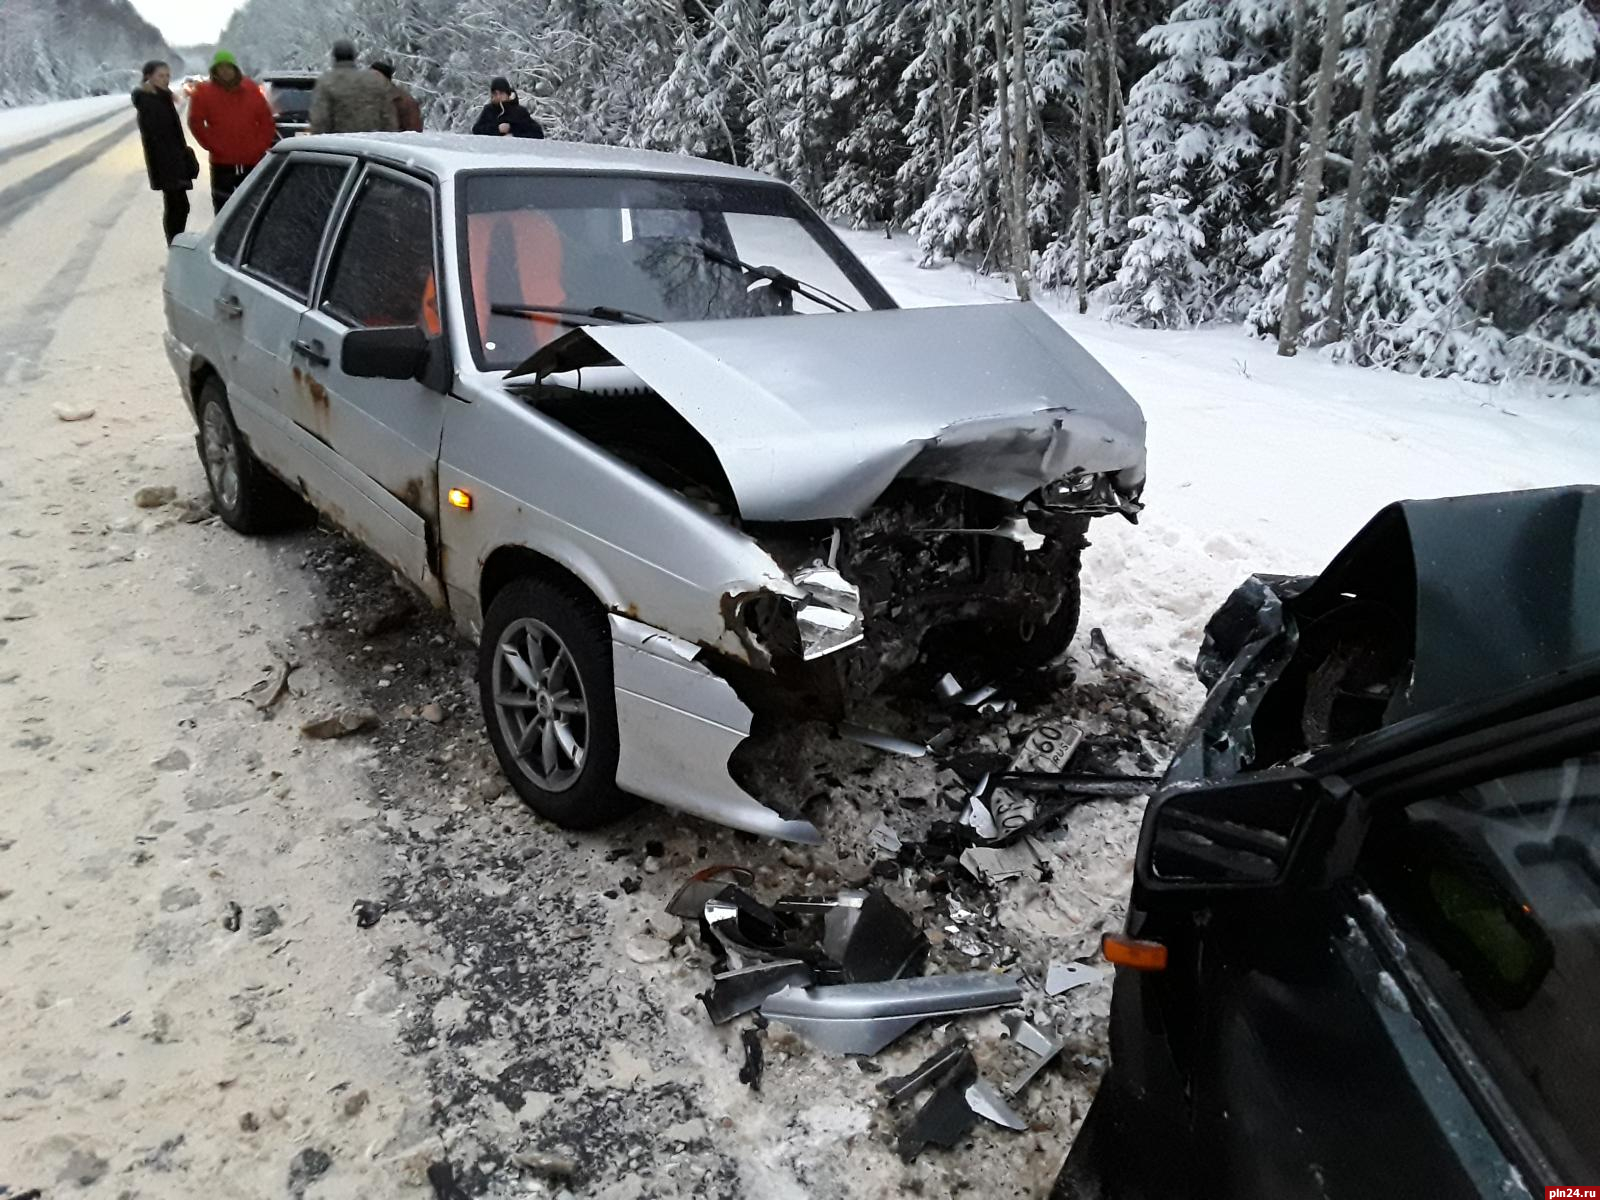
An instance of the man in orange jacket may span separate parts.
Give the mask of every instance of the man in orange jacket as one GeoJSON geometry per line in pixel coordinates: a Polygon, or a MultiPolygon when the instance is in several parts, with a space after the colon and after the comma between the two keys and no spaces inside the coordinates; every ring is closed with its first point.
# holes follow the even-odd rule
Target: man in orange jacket
{"type": "Polygon", "coordinates": [[[262,160],[277,138],[271,106],[257,85],[242,74],[232,53],[219,49],[212,63],[209,80],[198,85],[190,101],[188,123],[196,139],[210,155],[210,183],[213,212],[219,212],[242,180],[262,160]]]}

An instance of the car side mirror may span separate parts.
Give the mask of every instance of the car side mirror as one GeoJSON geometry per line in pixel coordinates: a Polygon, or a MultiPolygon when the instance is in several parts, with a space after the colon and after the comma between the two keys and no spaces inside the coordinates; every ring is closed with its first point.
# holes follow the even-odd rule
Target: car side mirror
{"type": "Polygon", "coordinates": [[[1145,900],[1162,897],[1205,904],[1232,895],[1324,886],[1349,873],[1365,827],[1366,806],[1338,779],[1315,777],[1295,767],[1248,774],[1213,783],[1171,785],[1156,793],[1147,809],[1135,863],[1136,879],[1145,900]]]}
{"type": "Polygon", "coordinates": [[[347,376],[399,380],[420,379],[428,367],[431,347],[429,338],[421,327],[414,325],[353,329],[342,338],[341,369],[347,376]]]}

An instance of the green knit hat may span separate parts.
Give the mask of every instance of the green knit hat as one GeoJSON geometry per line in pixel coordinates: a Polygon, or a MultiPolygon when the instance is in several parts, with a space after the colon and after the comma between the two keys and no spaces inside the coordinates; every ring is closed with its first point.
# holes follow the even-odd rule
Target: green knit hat
{"type": "Polygon", "coordinates": [[[230,51],[218,49],[215,54],[211,66],[214,67],[225,64],[237,67],[237,61],[234,55],[230,51]]]}

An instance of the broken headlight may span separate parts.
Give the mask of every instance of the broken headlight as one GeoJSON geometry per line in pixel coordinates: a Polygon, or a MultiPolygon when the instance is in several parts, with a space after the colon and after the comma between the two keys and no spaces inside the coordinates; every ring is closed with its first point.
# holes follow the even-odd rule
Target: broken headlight
{"type": "Polygon", "coordinates": [[[1133,522],[1143,507],[1138,497],[1142,489],[1142,479],[1137,485],[1126,491],[1118,487],[1116,479],[1109,474],[1076,471],[1041,487],[1038,495],[1040,504],[1046,508],[1088,515],[1120,513],[1133,522]]]}
{"type": "Polygon", "coordinates": [[[791,575],[792,590],[773,588],[743,600],[738,610],[741,623],[760,652],[771,657],[798,657],[807,661],[826,656],[864,639],[864,620],[859,589],[836,570],[819,560],[791,575]]]}

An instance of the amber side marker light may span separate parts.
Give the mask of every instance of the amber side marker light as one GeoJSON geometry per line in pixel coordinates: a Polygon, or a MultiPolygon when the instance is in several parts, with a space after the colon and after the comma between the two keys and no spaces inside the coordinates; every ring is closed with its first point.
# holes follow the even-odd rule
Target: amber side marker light
{"type": "Polygon", "coordinates": [[[463,510],[470,510],[473,505],[471,494],[459,488],[451,488],[448,492],[448,500],[451,505],[463,510]]]}
{"type": "Polygon", "coordinates": [[[1135,939],[1118,934],[1107,933],[1102,936],[1101,948],[1104,958],[1115,966],[1150,972],[1162,971],[1167,967],[1168,952],[1167,947],[1159,942],[1135,939]]]}

